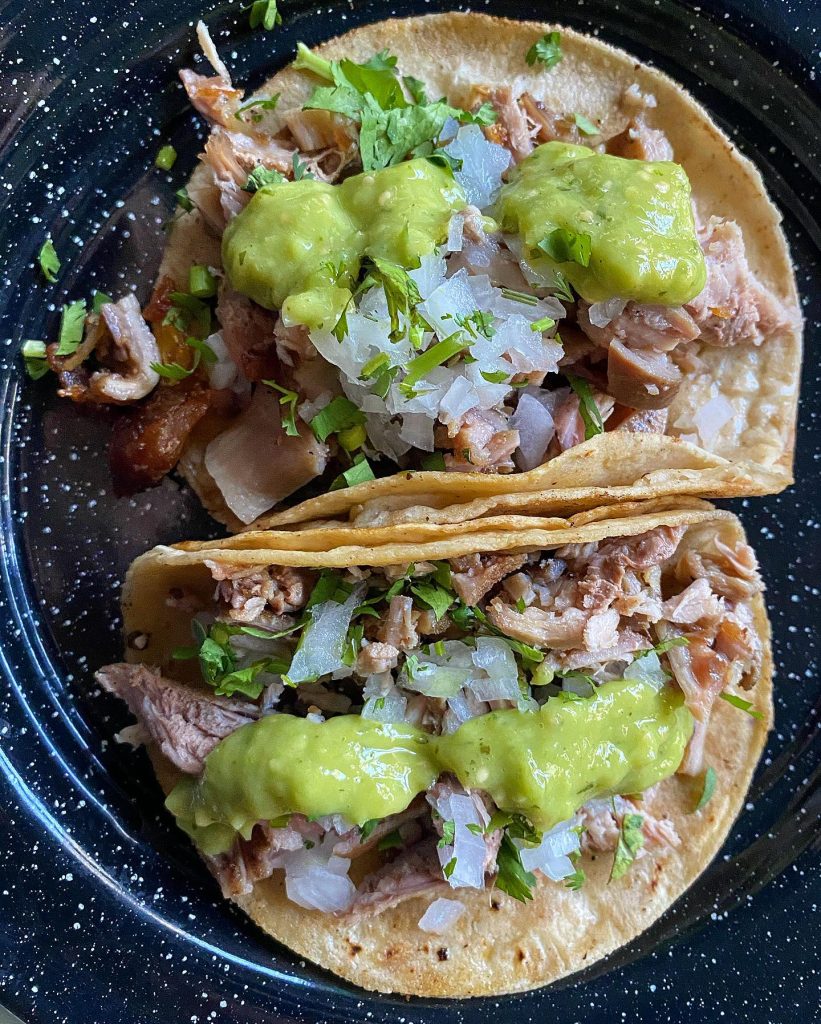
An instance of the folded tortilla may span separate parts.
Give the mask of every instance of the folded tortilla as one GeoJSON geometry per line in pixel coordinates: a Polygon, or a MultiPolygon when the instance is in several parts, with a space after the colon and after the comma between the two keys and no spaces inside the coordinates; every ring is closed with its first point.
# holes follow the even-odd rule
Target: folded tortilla
{"type": "MultiPolygon", "coordinates": [[[[670,78],[606,43],[563,27],[453,12],[366,25],[316,47],[322,57],[364,60],[384,47],[397,56],[400,70],[424,81],[430,94],[463,103],[472,84],[507,85],[528,92],[554,111],[579,111],[601,123],[603,136],[624,128],[618,99],[631,84],[656,97],[657,107],[648,113],[648,123],[664,130],[691,181],[695,206],[701,222],[716,214],[739,223],[751,269],[788,312],[789,323],[758,345],[699,346],[700,369],[688,371],[670,408],[667,435],[609,432],[584,442],[530,472],[494,476],[477,473],[405,472],[323,495],[262,517],[253,526],[274,528],[340,517],[359,525],[423,522],[455,523],[501,513],[548,515],[654,496],[691,495],[722,497],[776,493],[791,482],[801,351],[801,319],[792,265],[778,210],[769,199],[757,167],[741,153],[695,100],[670,78]],[[553,30],[561,31],[563,60],[550,70],[526,65],[523,55],[539,36],[553,30]],[[717,431],[708,451],[698,445],[698,411],[717,400],[729,402],[733,416],[717,431]]],[[[176,220],[160,271],[184,287],[192,262],[220,265],[219,245],[197,212],[176,220]]],[[[242,529],[203,465],[205,447],[220,425],[204,422],[190,442],[179,466],[210,512],[232,529],[242,529]]],[[[311,76],[285,67],[259,91],[282,96],[268,123],[276,131],[280,113],[304,103],[316,83],[311,76]]]]}
{"type": "MultiPolygon", "coordinates": [[[[625,876],[608,884],[611,857],[585,855],[581,863],[588,879],[579,892],[541,879],[531,903],[520,904],[497,890],[449,892],[467,908],[451,933],[437,936],[421,932],[416,924],[430,899],[415,897],[373,917],[339,917],[303,909],[286,899],[281,872],[234,900],[264,931],[290,949],[364,988],[420,995],[458,997],[503,994],[541,986],[586,967],[631,940],[653,922],[689,887],[717,853],[740,809],[772,720],[772,672],[768,620],[760,593],[752,601],[754,627],[764,650],[763,664],[752,688],[742,691],[762,716],[758,721],[719,699],[715,704],[706,737],[705,758],[717,771],[717,790],[702,811],[694,812],[699,789],[694,779],[675,775],[648,792],[644,805],[649,814],[667,815],[683,840],[680,846],[640,858],[625,876]]],[[[205,559],[240,566],[286,565],[308,567],[380,566],[444,558],[479,552],[541,550],[639,534],[660,526],[687,526],[680,549],[700,550],[716,536],[731,544],[745,539],[737,518],[699,502],[622,515],[619,506],[560,520],[502,517],[491,529],[445,530],[438,539],[408,538],[405,531],[345,531],[342,543],[329,551],[321,529],[294,533],[245,534],[248,548],[186,545],[159,547],[137,559],[126,578],[123,608],[128,660],[156,666],[172,678],[193,680],[191,663],[172,660],[173,648],[190,642],[191,608],[187,601],[167,602],[170,590],[209,602],[215,585],[205,559]]],[[[154,747],[151,758],[166,792],[179,775],[154,747]]]]}

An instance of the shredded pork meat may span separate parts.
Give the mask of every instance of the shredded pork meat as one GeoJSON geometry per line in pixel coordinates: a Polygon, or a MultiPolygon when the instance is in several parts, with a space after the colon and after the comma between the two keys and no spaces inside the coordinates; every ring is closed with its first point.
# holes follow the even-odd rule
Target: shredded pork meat
{"type": "Polygon", "coordinates": [[[162,753],[180,770],[189,774],[197,774],[202,770],[204,758],[221,740],[241,726],[257,719],[260,713],[257,705],[241,699],[220,697],[166,678],[146,666],[121,663],[107,666],[96,673],[96,679],[105,690],[123,699],[144,730],[159,747],[162,753]]]}

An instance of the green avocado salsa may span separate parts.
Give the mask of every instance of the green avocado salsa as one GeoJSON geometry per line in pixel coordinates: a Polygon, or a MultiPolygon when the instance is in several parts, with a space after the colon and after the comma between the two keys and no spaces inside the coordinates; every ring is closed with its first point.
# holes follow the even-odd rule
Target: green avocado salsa
{"type": "Polygon", "coordinates": [[[667,685],[659,690],[645,682],[627,679],[601,685],[592,698],[551,697],[538,711],[498,710],[468,721],[453,734],[434,736],[408,725],[380,723],[349,714],[320,723],[278,713],[241,728],[219,743],[207,758],[201,778],[181,780],[168,796],[167,807],[204,853],[214,855],[229,850],[238,833],[248,837],[255,823],[296,812],[311,817],[337,813],[356,825],[401,811],[445,770],[454,773],[465,787],[486,790],[501,810],[525,814],[537,828],[548,830],[594,797],[639,792],[676,772],[694,724],[680,691],[667,685]]]}
{"type": "Polygon", "coordinates": [[[615,297],[665,305],[678,305],[693,299],[704,287],[706,276],[705,261],[696,236],[689,181],[683,168],[674,162],[636,160],[595,153],[587,147],[552,141],[538,147],[511,172],[510,181],[501,188],[497,212],[504,230],[518,233],[539,269],[560,269],[583,298],[593,303],[615,297]]]}
{"type": "Polygon", "coordinates": [[[223,238],[223,262],[232,286],[266,308],[282,310],[286,321],[311,327],[332,326],[344,308],[365,255],[383,258],[408,268],[446,239],[450,215],[465,206],[465,195],[448,170],[421,157],[374,172],[353,175],[337,186],[309,178],[267,185],[255,193],[244,210],[228,225],[223,238]]]}

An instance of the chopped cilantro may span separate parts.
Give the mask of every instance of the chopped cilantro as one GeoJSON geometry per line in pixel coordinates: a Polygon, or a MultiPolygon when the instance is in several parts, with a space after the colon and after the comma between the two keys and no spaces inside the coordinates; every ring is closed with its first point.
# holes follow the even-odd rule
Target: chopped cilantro
{"type": "Polygon", "coordinates": [[[488,126],[495,123],[498,118],[497,113],[493,106],[490,102],[484,102],[476,111],[472,112],[461,110],[457,110],[456,115],[457,119],[462,123],[469,124],[477,124],[483,126],[488,126]]]}
{"type": "Polygon", "coordinates": [[[759,720],[763,720],[764,716],[760,711],[755,710],[752,703],[736,695],[726,692],[718,694],[723,700],[735,707],[745,712],[752,717],[759,720]]]}
{"type": "Polygon", "coordinates": [[[564,302],[573,303],[575,299],[570,285],[566,278],[559,271],[554,271],[554,280],[553,291],[556,296],[564,302]]]}
{"type": "Polygon", "coordinates": [[[501,370],[496,371],[480,371],[483,378],[490,383],[504,383],[509,380],[509,374],[501,370]]]}
{"type": "Polygon", "coordinates": [[[536,878],[532,873],[524,869],[519,851],[509,834],[505,833],[502,838],[497,857],[497,875],[495,881],[496,887],[523,903],[530,901],[534,896],[532,891],[536,884],[536,878]]]}
{"type": "Polygon", "coordinates": [[[583,379],[570,374],[566,374],[568,382],[579,398],[579,412],[585,427],[585,441],[604,432],[604,425],[600,410],[593,396],[589,382],[583,379]]]}
{"type": "Polygon", "coordinates": [[[378,850],[383,851],[388,849],[400,847],[403,845],[403,841],[397,828],[378,840],[377,847],[378,850]]]}
{"type": "Polygon", "coordinates": [[[266,110],[272,110],[276,109],[281,93],[277,93],[272,96],[267,98],[263,97],[257,98],[247,102],[240,106],[233,116],[239,121],[247,121],[242,115],[249,110],[253,111],[249,119],[255,123],[261,121],[263,116],[261,111],[266,110]]]}
{"type": "Polygon", "coordinates": [[[452,876],[457,864],[457,859],[453,856],[444,867],[443,870],[444,877],[448,879],[452,876]]]}
{"type": "Polygon", "coordinates": [[[704,773],[701,793],[693,811],[698,811],[704,807],[711,799],[715,791],[717,780],[717,774],[715,770],[712,766],[708,766],[704,773]]]}
{"type": "Polygon", "coordinates": [[[537,333],[541,333],[550,329],[555,326],[555,321],[552,317],[545,317],[531,323],[531,330],[537,333]]]}
{"type": "Polygon", "coordinates": [[[407,365],[407,373],[400,385],[400,389],[406,396],[413,390],[413,386],[435,367],[442,365],[469,346],[471,343],[460,330],[428,348],[425,352],[411,360],[407,365]]]}
{"type": "Polygon", "coordinates": [[[501,288],[501,294],[507,299],[527,305],[535,306],[538,302],[537,296],[508,288],[501,288]]]}
{"type": "Polygon", "coordinates": [[[565,887],[573,891],[577,891],[581,889],[586,880],[586,876],[584,870],[578,867],[573,873],[564,879],[564,883],[565,887]]]}
{"type": "Polygon", "coordinates": [[[635,859],[636,855],[644,844],[644,836],[642,831],[643,815],[632,813],[623,815],[613,864],[610,876],[610,882],[619,879],[628,871],[635,859]]]}
{"type": "Polygon", "coordinates": [[[190,368],[183,367],[179,362],[165,363],[151,363],[151,368],[163,378],[179,381],[191,376],[197,369],[203,360],[210,365],[217,361],[217,356],[206,342],[193,337],[186,337],[185,341],[195,352],[194,358],[190,368]]]}
{"type": "Polygon", "coordinates": [[[46,280],[50,283],[54,283],[61,266],[61,262],[56,252],[52,239],[48,237],[43,244],[38,255],[38,259],[41,270],[46,280]]]}
{"type": "Polygon", "coordinates": [[[525,58],[528,65],[533,66],[538,62],[548,69],[553,67],[562,60],[561,41],[561,35],[557,30],[543,36],[533,44],[526,54],[525,58]]]}
{"type": "Polygon", "coordinates": [[[589,136],[599,135],[601,133],[599,127],[585,116],[578,113],[573,114],[574,123],[582,134],[589,136]]]}
{"type": "Polygon", "coordinates": [[[63,306],[56,355],[65,356],[73,354],[82,343],[84,324],[86,313],[86,301],[81,299],[63,306]]]}
{"type": "Polygon", "coordinates": [[[360,838],[362,842],[366,841],[379,823],[380,819],[369,819],[363,823],[363,824],[360,828],[360,838]]]}
{"type": "Polygon", "coordinates": [[[380,352],[369,360],[363,365],[358,379],[364,381],[377,377],[381,371],[390,365],[390,357],[384,352],[380,352]]]}
{"type": "Polygon", "coordinates": [[[442,822],[442,829],[443,833],[437,844],[437,848],[442,848],[454,845],[455,835],[455,822],[452,820],[448,820],[442,822]]]}
{"type": "Polygon", "coordinates": [[[303,42],[297,42],[297,55],[292,65],[294,70],[307,70],[328,81],[335,81],[334,75],[333,64],[315,54],[303,42]]]}
{"type": "Polygon", "coordinates": [[[353,426],[365,423],[366,419],[364,414],[348,399],[342,396],[337,396],[310,420],[310,425],[317,439],[324,442],[332,434],[336,434],[353,426]]]}
{"type": "Polygon", "coordinates": [[[285,388],[271,380],[262,380],[261,382],[276,391],[282,396],[279,400],[281,423],[286,435],[294,437],[300,435],[296,422],[296,404],[299,397],[297,392],[285,388]]]}
{"type": "Polygon", "coordinates": [[[285,176],[278,171],[266,168],[260,165],[255,168],[250,173],[245,183],[242,187],[242,190],[250,193],[254,193],[265,186],[273,184],[280,184],[286,182],[285,176]]]}
{"type": "Polygon", "coordinates": [[[266,31],[270,31],[277,25],[282,24],[282,18],[278,10],[277,4],[277,0],[255,0],[248,9],[250,11],[249,22],[251,28],[254,29],[261,27],[266,31]]]}
{"type": "Polygon", "coordinates": [[[416,104],[420,104],[424,105],[428,103],[428,100],[424,83],[422,81],[411,76],[403,76],[402,83],[410,94],[416,104]]]}
{"type": "Polygon", "coordinates": [[[180,292],[170,292],[169,299],[171,304],[163,320],[163,324],[169,324],[181,331],[203,339],[211,333],[211,307],[204,301],[191,294],[180,292]]]}
{"type": "Polygon", "coordinates": [[[226,696],[241,693],[252,699],[258,698],[267,683],[258,678],[262,673],[282,674],[287,668],[287,662],[277,657],[264,657],[242,669],[237,668],[237,655],[230,643],[230,638],[240,633],[274,639],[283,634],[270,633],[254,627],[214,622],[208,630],[196,619],[191,623],[197,645],[192,648],[178,648],[171,653],[174,660],[185,660],[192,657],[198,657],[203,678],[208,684],[214,687],[216,694],[226,696]]]}
{"type": "Polygon", "coordinates": [[[590,235],[584,232],[579,232],[566,228],[559,227],[552,231],[537,244],[537,248],[556,262],[574,262],[583,267],[588,267],[590,262],[592,247],[592,239],[590,235]]]}
{"type": "Polygon", "coordinates": [[[445,471],[446,467],[445,465],[444,456],[440,451],[423,456],[421,460],[421,468],[426,471],[434,471],[438,472],[445,471]]]}
{"type": "Polygon", "coordinates": [[[349,487],[376,479],[373,471],[368,461],[364,455],[360,454],[356,458],[353,465],[333,481],[329,490],[343,489],[349,487]]]}
{"type": "Polygon", "coordinates": [[[47,359],[47,351],[45,342],[38,340],[27,340],[22,343],[21,352],[24,361],[25,371],[32,380],[38,380],[51,370],[47,359]]]}
{"type": "Polygon", "coordinates": [[[389,338],[393,342],[398,341],[402,336],[400,313],[410,318],[413,308],[421,302],[421,295],[416,284],[405,269],[390,261],[379,258],[373,258],[373,267],[370,274],[382,285],[387,303],[391,329],[389,338]]]}
{"type": "Polygon", "coordinates": [[[186,187],[182,187],[175,193],[175,197],[179,206],[186,212],[191,212],[194,208],[194,204],[190,198],[186,187]]]}
{"type": "Polygon", "coordinates": [[[293,173],[293,180],[298,181],[304,179],[314,179],[315,176],[309,171],[306,163],[301,161],[296,151],[293,155],[292,163],[293,173]]]}
{"type": "Polygon", "coordinates": [[[113,301],[111,297],[105,293],[99,291],[95,291],[92,301],[92,312],[96,314],[100,313],[102,306],[110,303],[113,301]]]}
{"type": "Polygon", "coordinates": [[[432,610],[437,621],[443,618],[454,602],[455,595],[437,584],[423,580],[413,583],[410,587],[411,592],[425,605],[432,610]]]}
{"type": "Polygon", "coordinates": [[[644,657],[652,653],[659,655],[665,653],[674,647],[687,646],[690,642],[688,638],[684,636],[675,636],[660,642],[651,648],[635,653],[634,660],[644,657]]]}

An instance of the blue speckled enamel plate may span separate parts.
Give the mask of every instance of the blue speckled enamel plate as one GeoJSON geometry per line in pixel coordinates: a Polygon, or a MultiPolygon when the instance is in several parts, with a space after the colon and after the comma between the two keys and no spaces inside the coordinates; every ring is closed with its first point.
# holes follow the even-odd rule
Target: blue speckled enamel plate
{"type": "Polygon", "coordinates": [[[212,528],[190,495],[171,482],[130,501],[109,494],[105,421],[82,416],[21,376],[16,351],[22,338],[53,336],[64,297],[135,284],[142,298],[150,289],[174,192],[193,167],[200,131],[176,82],[176,68],[191,61],[194,19],[205,14],[238,79],[256,82],[291,54],[298,37],[312,44],[366,20],[445,8],[447,3],[283,2],[286,25],[274,34],[251,33],[238,5],[179,1],[9,0],[0,6],[0,251],[4,260],[0,312],[9,342],[2,367],[0,666],[0,1001],[30,1024],[109,1024],[336,1021],[445,1022],[579,1021],[770,1022],[819,1020],[813,909],[820,895],[813,835],[818,819],[816,720],[819,603],[818,422],[821,290],[816,84],[807,62],[815,44],[812,3],[738,0],[695,5],[655,0],[486,3],[483,10],[566,21],[654,61],[689,87],[760,167],[785,216],[808,321],[808,347],[799,434],[796,487],[779,497],[736,504],[765,569],[778,668],[776,725],[745,808],[721,855],[686,896],[641,938],[584,974],[530,995],[458,1004],[364,995],[283,951],[218,896],[216,886],[165,816],[147,760],[115,746],[110,737],[125,721],[123,708],[94,690],[91,669],[119,656],[117,595],[124,568],[136,554],[153,543],[207,534],[212,528]],[[49,231],[68,266],[57,285],[45,287],[33,271],[35,254],[49,231]],[[151,168],[159,140],[172,140],[182,157],[168,177],[151,168]]]}

